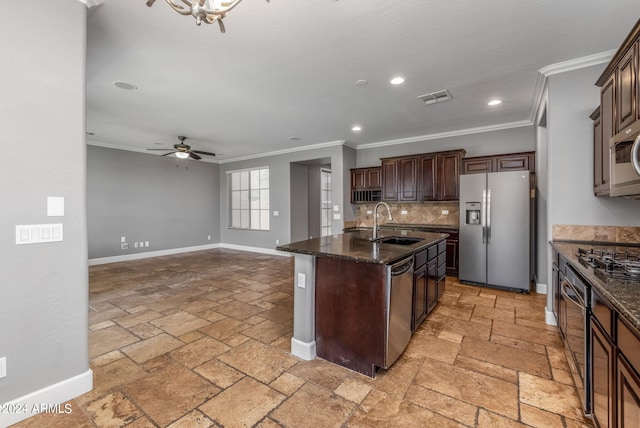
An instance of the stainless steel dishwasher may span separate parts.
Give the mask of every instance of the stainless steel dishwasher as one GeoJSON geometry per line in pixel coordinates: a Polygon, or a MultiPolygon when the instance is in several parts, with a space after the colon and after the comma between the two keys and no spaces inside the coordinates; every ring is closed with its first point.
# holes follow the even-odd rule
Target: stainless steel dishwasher
{"type": "Polygon", "coordinates": [[[408,344],[411,338],[412,303],[413,285],[414,257],[412,256],[387,266],[387,284],[389,284],[387,291],[387,320],[385,344],[385,369],[390,367],[402,353],[408,344]]]}

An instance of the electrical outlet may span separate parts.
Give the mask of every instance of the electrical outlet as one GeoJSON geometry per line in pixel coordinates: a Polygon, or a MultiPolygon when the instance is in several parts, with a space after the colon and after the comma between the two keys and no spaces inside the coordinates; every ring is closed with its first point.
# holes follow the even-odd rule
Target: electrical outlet
{"type": "Polygon", "coordinates": [[[279,243],[279,239],[276,239],[275,242],[277,246],[279,243]]]}
{"type": "Polygon", "coordinates": [[[138,242],[134,242],[134,248],[138,248],[139,245],[138,242]]]}
{"type": "Polygon", "coordinates": [[[304,273],[298,273],[298,287],[303,288],[307,287],[306,286],[306,278],[304,273]]]}
{"type": "Polygon", "coordinates": [[[6,361],[6,357],[2,357],[1,359],[0,357],[0,378],[3,378],[7,376],[6,361]]]}
{"type": "Polygon", "coordinates": [[[149,247],[150,244],[149,241],[145,241],[144,245],[145,247],[149,247]]]}
{"type": "Polygon", "coordinates": [[[211,236],[209,234],[207,238],[209,240],[211,240],[211,236]]]}
{"type": "Polygon", "coordinates": [[[442,210],[442,215],[447,215],[449,214],[449,210],[442,210]]]}
{"type": "Polygon", "coordinates": [[[123,250],[127,250],[128,248],[128,243],[121,243],[121,249],[123,250]]]}
{"type": "Polygon", "coordinates": [[[408,213],[408,211],[406,210],[401,210],[401,215],[407,215],[408,213]]]}
{"type": "Polygon", "coordinates": [[[126,243],[126,238],[125,236],[121,236],[121,243],[126,243]]]}
{"type": "Polygon", "coordinates": [[[373,213],[373,211],[371,210],[367,210],[366,213],[368,215],[372,215],[373,213]]]}

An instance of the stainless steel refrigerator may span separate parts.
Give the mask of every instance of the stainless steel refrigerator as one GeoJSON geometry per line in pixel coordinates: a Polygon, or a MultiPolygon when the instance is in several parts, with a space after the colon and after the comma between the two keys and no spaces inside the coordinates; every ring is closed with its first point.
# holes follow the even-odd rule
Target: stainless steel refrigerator
{"type": "Polygon", "coordinates": [[[460,175],[459,267],[459,279],[463,282],[502,288],[525,292],[530,292],[530,234],[531,196],[529,171],[509,171],[492,173],[460,175]]]}

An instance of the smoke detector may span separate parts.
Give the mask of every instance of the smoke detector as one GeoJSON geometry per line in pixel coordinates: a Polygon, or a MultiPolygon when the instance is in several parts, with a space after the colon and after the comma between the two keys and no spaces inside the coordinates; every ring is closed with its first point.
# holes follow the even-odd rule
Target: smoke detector
{"type": "Polygon", "coordinates": [[[441,90],[416,97],[421,100],[427,105],[433,104],[446,101],[452,100],[453,98],[446,88],[445,90],[441,90]]]}

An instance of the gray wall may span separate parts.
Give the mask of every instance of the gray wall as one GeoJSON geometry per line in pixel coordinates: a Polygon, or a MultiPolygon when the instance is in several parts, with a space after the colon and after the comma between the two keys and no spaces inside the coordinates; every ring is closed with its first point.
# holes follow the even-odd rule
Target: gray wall
{"type": "MultiPolygon", "coordinates": [[[[277,239],[282,245],[291,242],[291,163],[303,163],[310,160],[330,158],[333,171],[341,171],[343,167],[343,147],[339,145],[322,148],[302,151],[279,155],[226,163],[220,165],[220,239],[222,243],[228,244],[269,249],[275,249],[277,239]],[[249,168],[264,167],[268,166],[270,170],[270,231],[262,231],[234,229],[229,228],[227,172],[249,168]],[[273,211],[278,211],[279,215],[273,217],[273,211]]],[[[336,201],[344,201],[344,192],[349,193],[350,181],[345,181],[343,175],[335,174],[332,178],[332,198],[336,201]]],[[[343,217],[344,205],[336,203],[340,208],[339,214],[341,218],[332,222],[333,233],[341,233],[343,226],[343,217]]],[[[347,169],[354,166],[346,166],[347,169]]]]}
{"type": "Polygon", "coordinates": [[[590,225],[640,226],[640,201],[617,198],[601,198],[593,196],[593,124],[588,115],[599,105],[599,89],[594,84],[604,68],[604,64],[597,66],[550,76],[548,80],[548,107],[549,189],[548,203],[550,212],[548,223],[550,227],[555,224],[590,225]]]}
{"type": "MultiPolygon", "coordinates": [[[[594,197],[593,192],[593,124],[588,115],[599,105],[599,89],[594,84],[604,68],[605,64],[553,75],[548,78],[546,91],[547,119],[546,133],[538,134],[537,145],[541,156],[546,156],[548,163],[545,170],[541,171],[547,177],[539,177],[538,181],[546,184],[539,188],[538,198],[546,202],[546,230],[540,229],[539,241],[546,243],[552,239],[552,228],[554,224],[629,226],[640,226],[640,201],[618,198],[594,197]]],[[[546,276],[539,276],[538,281],[545,284],[549,287],[551,283],[551,251],[548,244],[538,250],[539,265],[546,259],[546,276]]],[[[552,295],[548,292],[547,303],[548,312],[552,304],[552,295]]]]}
{"type": "Polygon", "coordinates": [[[380,158],[442,151],[460,149],[465,149],[467,157],[530,151],[535,150],[534,126],[525,126],[516,128],[443,138],[413,143],[391,145],[357,150],[357,167],[380,166],[380,158]]]}
{"type": "Polygon", "coordinates": [[[85,79],[86,7],[78,1],[64,1],[36,0],[28,7],[35,12],[26,17],[24,7],[7,7],[0,14],[0,56],[3,77],[0,81],[0,115],[2,147],[15,149],[15,155],[5,159],[0,168],[2,207],[0,211],[0,228],[3,238],[0,242],[0,270],[2,274],[2,296],[0,300],[0,357],[7,356],[7,377],[0,379],[0,404],[89,371],[88,350],[88,326],[87,243],[85,207],[85,79]],[[64,242],[15,246],[15,225],[63,223],[64,242]],[[65,217],[47,217],[47,196],[65,197],[65,217]]]}
{"type": "Polygon", "coordinates": [[[219,242],[219,166],[213,163],[180,160],[173,158],[93,146],[89,146],[87,156],[87,199],[89,254],[90,259],[152,251],[189,247],[219,242]],[[149,241],[150,247],[134,248],[134,242],[149,241]],[[120,244],[121,235],[126,237],[129,248],[123,251],[120,244]]]}
{"type": "Polygon", "coordinates": [[[310,176],[309,172],[310,166],[296,163],[290,163],[291,173],[291,227],[291,241],[295,242],[308,239],[309,233],[309,198],[306,196],[309,189],[309,180],[310,176]]]}

